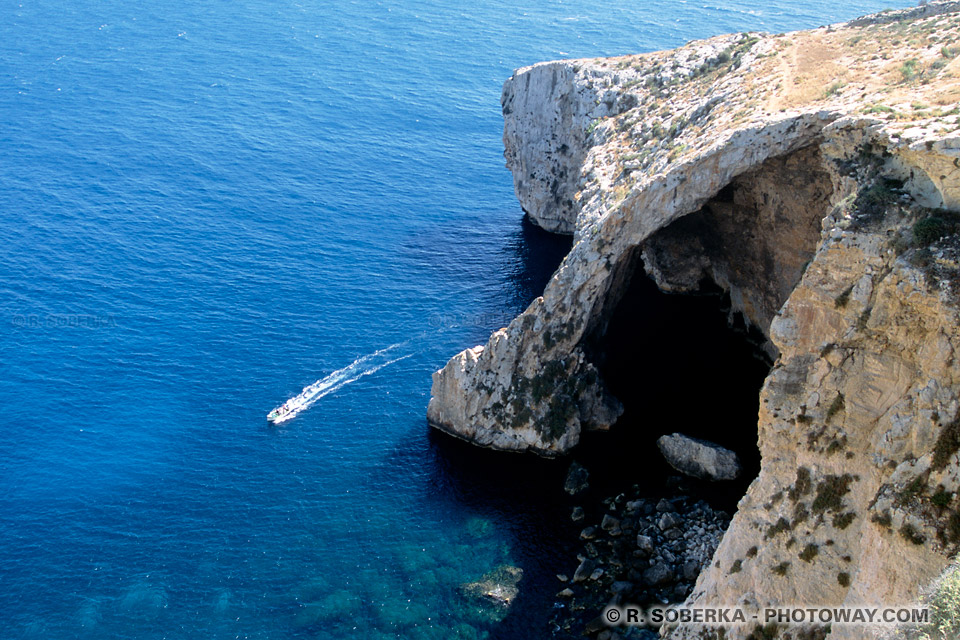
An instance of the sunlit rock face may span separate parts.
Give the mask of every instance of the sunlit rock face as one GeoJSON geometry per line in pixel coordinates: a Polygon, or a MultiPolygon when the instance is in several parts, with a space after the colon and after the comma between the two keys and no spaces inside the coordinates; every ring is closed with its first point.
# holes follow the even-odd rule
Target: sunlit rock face
{"type": "MultiPolygon", "coordinates": [[[[603,330],[633,274],[643,267],[665,291],[690,291],[709,279],[730,293],[732,308],[762,333],[775,364],[761,392],[758,430],[762,464],[712,562],[698,580],[691,603],[908,603],[944,566],[960,541],[959,483],[960,379],[956,363],[960,192],[960,124],[955,106],[960,100],[960,63],[940,44],[960,36],[956,3],[933,3],[920,8],[810,31],[774,36],[742,34],[693,43],[674,51],[610,59],[551,62],[519,70],[503,86],[505,156],[520,202],[531,219],[546,229],[573,234],[574,246],[539,298],[483,346],[465,350],[435,374],[428,416],[433,426],[484,446],[553,456],[571,451],[585,430],[610,428],[622,411],[591,360],[590,344],[603,330]]],[[[855,630],[835,628],[831,637],[855,637],[855,630]]],[[[727,629],[727,637],[747,636],[753,629],[727,629]]],[[[699,633],[676,629],[676,638],[699,633]]]]}

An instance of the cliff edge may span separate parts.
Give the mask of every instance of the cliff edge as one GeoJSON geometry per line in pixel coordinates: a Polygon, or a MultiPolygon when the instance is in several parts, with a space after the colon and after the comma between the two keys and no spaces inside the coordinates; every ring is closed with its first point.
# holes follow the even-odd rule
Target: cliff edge
{"type": "MultiPolygon", "coordinates": [[[[762,333],[775,364],[760,394],[759,433],[762,469],[744,497],[711,565],[698,579],[691,603],[811,604],[907,603],[946,566],[960,543],[960,364],[957,360],[960,252],[960,2],[940,2],[813,30],[779,35],[737,34],[693,43],[673,51],[616,58],[549,62],[518,70],[503,86],[505,157],[523,208],[534,222],[550,230],[574,235],[574,245],[540,297],[485,344],[460,353],[435,374],[428,414],[432,426],[484,446],[555,456],[571,450],[585,430],[611,427],[623,410],[601,380],[587,345],[602,332],[634,272],[643,268],[665,291],[695,290],[707,278],[729,292],[734,309],[762,333]]],[[[700,633],[677,628],[675,637],[700,633]]],[[[749,630],[727,629],[727,638],[749,630]]]]}

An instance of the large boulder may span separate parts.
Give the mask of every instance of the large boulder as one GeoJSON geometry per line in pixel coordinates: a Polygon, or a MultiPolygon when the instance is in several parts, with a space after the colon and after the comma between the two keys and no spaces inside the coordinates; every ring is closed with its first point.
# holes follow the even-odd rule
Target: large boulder
{"type": "Polygon", "coordinates": [[[584,491],[589,488],[589,474],[588,470],[574,460],[570,466],[565,480],[564,487],[565,491],[571,495],[576,495],[584,491]]]}
{"type": "Polygon", "coordinates": [[[671,466],[682,473],[696,478],[717,481],[735,479],[740,474],[741,466],[736,453],[713,443],[697,439],[677,433],[660,437],[657,442],[659,448],[664,457],[671,466]]]}
{"type": "Polygon", "coordinates": [[[505,608],[511,605],[519,592],[518,584],[522,578],[523,571],[518,567],[503,565],[484,575],[478,581],[461,585],[461,591],[464,595],[505,608]]]}

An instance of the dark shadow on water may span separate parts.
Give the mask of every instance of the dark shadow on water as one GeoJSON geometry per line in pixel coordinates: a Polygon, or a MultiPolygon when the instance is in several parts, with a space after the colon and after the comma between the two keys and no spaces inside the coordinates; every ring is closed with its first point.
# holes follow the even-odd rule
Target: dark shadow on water
{"type": "MultiPolygon", "coordinates": [[[[460,604],[442,614],[456,616],[468,609],[471,616],[463,621],[485,632],[492,639],[517,640],[546,636],[560,584],[555,576],[559,573],[571,574],[575,567],[576,544],[582,524],[569,519],[572,506],[579,503],[562,491],[568,462],[541,458],[531,454],[509,453],[484,449],[429,428],[424,424],[423,431],[412,432],[408,441],[401,443],[371,481],[371,486],[406,482],[411,469],[421,469],[425,475],[419,478],[424,490],[412,507],[432,515],[443,514],[446,528],[460,530],[460,540],[469,539],[478,546],[489,545],[492,537],[505,545],[493,566],[480,562],[457,578],[457,584],[479,580],[485,572],[505,563],[519,567],[524,571],[517,597],[500,622],[476,614],[481,609],[492,615],[499,610],[496,605],[458,596],[456,583],[444,585],[450,592],[437,595],[460,604]],[[486,531],[472,539],[468,523],[472,520],[492,524],[497,531],[486,531]]],[[[438,544],[450,544],[450,538],[438,544]]],[[[441,556],[444,549],[434,549],[441,556]]]]}
{"type": "MultiPolygon", "coordinates": [[[[668,295],[661,292],[639,269],[611,318],[606,333],[591,345],[598,364],[613,393],[625,403],[625,414],[610,432],[585,434],[580,447],[568,459],[546,460],[532,455],[487,451],[430,429],[426,462],[433,499],[450,502],[452,510],[484,514],[508,529],[513,559],[524,571],[520,594],[504,620],[492,628],[490,637],[509,639],[548,636],[561,584],[555,579],[558,572],[570,575],[575,568],[582,523],[573,523],[569,515],[574,504],[586,507],[589,513],[599,500],[639,485],[641,494],[652,497],[678,491],[666,478],[676,475],[661,458],[655,443],[658,436],[676,431],[713,441],[738,451],[745,469],[739,480],[721,485],[687,484],[686,489],[730,511],[760,468],[756,437],[758,391],[770,365],[744,334],[728,327],[728,306],[717,290],[701,295],[668,295]],[[591,470],[591,487],[587,494],[571,499],[562,488],[571,457],[583,463],[591,470]]],[[[570,238],[546,233],[526,220],[510,245],[507,292],[519,311],[540,293],[571,246],[570,238]]]]}
{"type": "Polygon", "coordinates": [[[518,639],[531,637],[547,627],[558,587],[557,574],[571,572],[570,563],[576,552],[575,545],[580,528],[570,520],[571,499],[562,490],[567,465],[527,454],[497,452],[483,449],[431,430],[431,451],[434,456],[436,484],[447,497],[456,500],[459,508],[490,514],[509,529],[513,556],[523,573],[519,594],[503,621],[491,629],[491,638],[518,639]]]}
{"type": "Polygon", "coordinates": [[[572,236],[564,236],[545,231],[531,222],[528,217],[524,216],[519,230],[511,239],[506,248],[511,266],[507,274],[508,298],[521,310],[542,293],[549,280],[571,248],[572,244],[572,236]]]}
{"type": "MultiPolygon", "coordinates": [[[[562,490],[567,463],[548,460],[529,454],[504,453],[483,449],[430,429],[429,434],[429,452],[432,470],[431,484],[438,499],[454,501],[456,509],[489,515],[509,529],[512,553],[523,572],[519,595],[504,619],[490,629],[490,638],[516,640],[543,635],[551,615],[558,583],[556,573],[571,572],[570,564],[579,527],[570,520],[571,499],[562,490]]],[[[542,291],[572,246],[572,237],[545,232],[524,216],[519,228],[508,240],[503,250],[505,271],[504,300],[512,315],[522,312],[542,291]]]]}
{"type": "MultiPolygon", "coordinates": [[[[472,513],[489,517],[506,528],[513,559],[523,572],[519,595],[504,619],[488,629],[491,638],[518,639],[539,636],[547,627],[558,588],[556,574],[573,570],[569,565],[579,529],[570,519],[571,499],[562,490],[567,465],[528,454],[503,453],[483,449],[430,429],[428,438],[431,493],[438,502],[450,501],[450,512],[472,513]]],[[[524,216],[520,225],[507,239],[501,254],[503,285],[502,304],[510,318],[521,312],[540,294],[572,246],[572,238],[543,231],[524,216]]],[[[478,576],[465,576],[465,582],[478,576]]]]}
{"type": "Polygon", "coordinates": [[[729,303],[716,287],[707,286],[701,295],[671,295],[663,293],[640,270],[612,316],[607,332],[595,345],[601,371],[614,394],[624,402],[626,412],[610,432],[585,434],[579,448],[567,459],[547,460],[531,455],[488,451],[433,431],[430,438],[436,486],[462,506],[483,511],[492,509],[513,534],[517,561],[524,570],[521,593],[507,617],[492,633],[495,638],[527,638],[534,631],[545,635],[561,585],[556,579],[557,572],[570,575],[575,567],[581,525],[570,521],[571,506],[582,505],[590,512],[603,499],[639,485],[641,496],[654,497],[686,492],[731,512],[759,469],[759,453],[756,446],[758,393],[771,364],[755,345],[758,338],[728,325],[729,303]],[[725,484],[683,480],[678,488],[676,472],[665,463],[656,446],[658,436],[674,431],[709,440],[737,451],[744,468],[740,479],[725,484]],[[589,468],[591,487],[586,494],[573,499],[561,490],[571,457],[589,468]]]}

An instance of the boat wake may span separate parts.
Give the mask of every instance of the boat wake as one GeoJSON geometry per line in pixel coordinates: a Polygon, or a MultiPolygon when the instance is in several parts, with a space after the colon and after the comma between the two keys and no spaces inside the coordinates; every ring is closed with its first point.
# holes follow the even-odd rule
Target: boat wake
{"type": "Polygon", "coordinates": [[[396,349],[406,343],[397,343],[357,359],[349,365],[333,372],[321,379],[305,387],[300,394],[291,398],[268,414],[267,419],[275,424],[284,422],[294,417],[311,406],[320,399],[365,376],[370,375],[390,365],[413,356],[409,354],[396,357],[396,349]]]}

